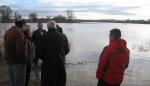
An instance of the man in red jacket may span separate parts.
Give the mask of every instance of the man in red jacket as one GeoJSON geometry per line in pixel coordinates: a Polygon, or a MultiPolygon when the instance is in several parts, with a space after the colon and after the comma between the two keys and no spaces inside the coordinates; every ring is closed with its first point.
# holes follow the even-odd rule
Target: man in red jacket
{"type": "Polygon", "coordinates": [[[112,29],[111,31],[110,29],[109,39],[110,37],[110,42],[108,46],[106,46],[101,54],[99,62],[98,67],[96,74],[97,80],[98,78],[98,86],[120,86],[120,85],[123,80],[124,73],[126,68],[128,67],[129,61],[129,50],[126,46],[127,44],[125,40],[121,38],[121,31],[118,29],[112,29]]]}

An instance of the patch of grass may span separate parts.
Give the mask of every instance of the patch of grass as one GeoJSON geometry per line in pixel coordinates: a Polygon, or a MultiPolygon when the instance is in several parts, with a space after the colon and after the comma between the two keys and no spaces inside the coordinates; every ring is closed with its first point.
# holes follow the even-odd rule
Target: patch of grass
{"type": "Polygon", "coordinates": [[[3,53],[2,49],[0,45],[0,65],[1,65],[4,59],[4,51],[3,53]]]}
{"type": "Polygon", "coordinates": [[[4,58],[4,35],[9,25],[10,24],[4,23],[0,23],[0,64],[3,62],[4,58]]]}
{"type": "Polygon", "coordinates": [[[2,55],[1,48],[0,51],[0,62],[1,64],[2,55]]]}

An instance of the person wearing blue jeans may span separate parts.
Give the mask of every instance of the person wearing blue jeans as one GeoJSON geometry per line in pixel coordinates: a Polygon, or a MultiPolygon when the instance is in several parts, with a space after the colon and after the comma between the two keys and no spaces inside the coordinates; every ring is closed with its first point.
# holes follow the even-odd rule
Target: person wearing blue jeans
{"type": "Polygon", "coordinates": [[[8,65],[9,73],[10,71],[11,86],[25,86],[25,82],[26,78],[25,80],[26,70],[27,54],[27,49],[28,49],[25,36],[23,32],[23,28],[25,24],[25,21],[23,20],[18,20],[15,22],[15,26],[10,28],[10,29],[7,30],[4,36],[4,42],[5,54],[5,58],[8,65]]]}
{"type": "Polygon", "coordinates": [[[9,65],[9,70],[11,78],[11,86],[25,86],[25,80],[26,74],[25,70],[26,72],[26,68],[25,64],[17,64],[13,65],[9,65]]]}

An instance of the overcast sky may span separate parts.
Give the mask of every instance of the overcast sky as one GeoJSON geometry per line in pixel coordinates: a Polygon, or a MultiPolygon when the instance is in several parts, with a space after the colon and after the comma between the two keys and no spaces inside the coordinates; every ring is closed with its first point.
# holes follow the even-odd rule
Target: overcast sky
{"type": "Polygon", "coordinates": [[[64,11],[70,9],[70,10],[74,10],[76,18],[81,19],[150,19],[150,0],[0,0],[0,5],[8,5],[15,11],[17,11],[24,16],[28,16],[29,13],[34,12],[38,13],[38,16],[43,17],[51,15],[64,14],[64,11]]]}

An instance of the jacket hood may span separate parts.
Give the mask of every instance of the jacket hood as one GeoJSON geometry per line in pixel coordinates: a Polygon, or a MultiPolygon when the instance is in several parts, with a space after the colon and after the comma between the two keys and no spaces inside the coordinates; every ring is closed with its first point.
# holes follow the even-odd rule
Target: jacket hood
{"type": "Polygon", "coordinates": [[[126,51],[126,46],[127,44],[125,40],[120,38],[121,39],[118,39],[110,41],[110,42],[109,46],[116,50],[116,49],[120,49],[121,50],[126,51]]]}

